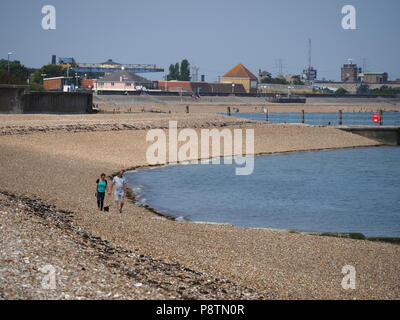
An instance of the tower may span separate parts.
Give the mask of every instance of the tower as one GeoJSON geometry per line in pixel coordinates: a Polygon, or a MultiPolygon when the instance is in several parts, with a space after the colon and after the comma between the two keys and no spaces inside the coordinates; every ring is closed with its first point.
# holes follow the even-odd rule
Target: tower
{"type": "Polygon", "coordinates": [[[352,60],[353,59],[348,59],[348,63],[344,64],[341,69],[341,81],[344,82],[357,82],[358,80],[358,74],[361,70],[357,67],[357,64],[354,64],[352,60]]]}
{"type": "Polygon", "coordinates": [[[303,70],[302,76],[303,80],[305,80],[309,82],[316,80],[317,76],[317,70],[312,67],[312,49],[311,45],[312,45],[311,39],[309,39],[308,44],[308,66],[307,68],[303,70]]]}
{"type": "Polygon", "coordinates": [[[191,68],[192,70],[192,74],[191,81],[196,82],[198,81],[198,76],[199,70],[200,68],[196,66],[192,66],[191,68]]]}

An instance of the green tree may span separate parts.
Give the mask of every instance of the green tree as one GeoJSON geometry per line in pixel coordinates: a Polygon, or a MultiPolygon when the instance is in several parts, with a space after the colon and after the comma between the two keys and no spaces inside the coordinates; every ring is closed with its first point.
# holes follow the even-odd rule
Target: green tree
{"type": "Polygon", "coordinates": [[[267,77],[263,77],[260,81],[260,83],[272,83],[272,78],[267,77]]]}
{"type": "Polygon", "coordinates": [[[342,96],[348,94],[348,91],[343,88],[338,88],[340,89],[336,90],[335,94],[339,96],[342,96]]]}
{"type": "Polygon", "coordinates": [[[367,85],[360,85],[357,89],[356,93],[359,94],[369,94],[370,92],[369,86],[367,85]]]}
{"type": "Polygon", "coordinates": [[[50,65],[45,65],[35,71],[32,77],[32,82],[35,83],[39,84],[43,84],[43,78],[59,77],[64,76],[74,77],[78,75],[78,73],[71,69],[63,68],[59,65],[58,65],[48,64],[50,65]]]}
{"type": "Polygon", "coordinates": [[[184,81],[189,81],[191,80],[190,71],[190,64],[188,60],[186,59],[185,59],[181,61],[180,67],[179,80],[184,81]]]}
{"type": "Polygon", "coordinates": [[[29,85],[31,91],[43,91],[45,90],[43,86],[43,85],[35,83],[32,83],[32,81],[29,85]]]}
{"type": "Polygon", "coordinates": [[[1,74],[0,78],[1,83],[22,84],[26,84],[26,82],[32,70],[28,68],[27,68],[18,61],[17,60],[8,62],[8,60],[2,59],[0,61],[0,74],[1,74]],[[8,74],[8,64],[9,66],[10,74],[8,74]]]}
{"type": "Polygon", "coordinates": [[[179,65],[177,62],[175,65],[173,64],[170,65],[169,70],[169,74],[167,76],[167,80],[178,80],[179,76],[179,65]]]}
{"type": "Polygon", "coordinates": [[[296,85],[304,85],[306,84],[302,81],[297,79],[293,81],[293,84],[296,85]]]}
{"type": "Polygon", "coordinates": [[[173,64],[172,63],[169,67],[169,72],[166,79],[169,81],[170,79],[171,81],[175,72],[175,68],[173,64]]]}
{"type": "Polygon", "coordinates": [[[1,70],[0,71],[0,84],[6,84],[23,85],[27,82],[19,78],[17,78],[5,71],[1,70]]]}
{"type": "Polygon", "coordinates": [[[167,80],[172,80],[189,81],[191,80],[190,71],[190,64],[188,60],[184,59],[179,65],[178,61],[176,64],[171,64],[169,68],[169,73],[167,76],[167,80]]]}
{"type": "Polygon", "coordinates": [[[280,84],[289,84],[289,82],[282,78],[275,77],[277,78],[263,78],[261,81],[261,83],[280,84]]]}
{"type": "Polygon", "coordinates": [[[379,88],[378,88],[371,90],[370,91],[372,95],[386,96],[389,95],[397,95],[400,93],[400,89],[398,88],[393,88],[386,85],[384,85],[379,88]]]}
{"type": "Polygon", "coordinates": [[[64,71],[62,67],[60,65],[56,65],[48,64],[50,65],[45,65],[35,71],[32,77],[32,81],[33,83],[42,84],[43,82],[43,78],[59,77],[64,75],[64,71]]]}

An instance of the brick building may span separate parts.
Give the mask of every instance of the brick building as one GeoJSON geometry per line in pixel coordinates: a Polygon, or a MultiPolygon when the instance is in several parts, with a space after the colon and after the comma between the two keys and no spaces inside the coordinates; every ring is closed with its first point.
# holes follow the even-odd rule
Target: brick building
{"type": "Polygon", "coordinates": [[[43,81],[43,86],[45,90],[54,91],[68,91],[67,87],[69,87],[73,86],[72,79],[71,77],[55,77],[51,78],[44,78],[43,81]]]}
{"type": "Polygon", "coordinates": [[[93,89],[94,87],[94,80],[92,79],[82,79],[81,82],[81,87],[85,89],[93,89]]]}
{"type": "Polygon", "coordinates": [[[388,74],[385,72],[364,72],[364,83],[387,83],[388,81],[388,74]]]}
{"type": "Polygon", "coordinates": [[[231,84],[232,88],[232,93],[235,89],[233,88],[237,85],[242,85],[247,93],[257,93],[258,78],[245,67],[241,64],[238,64],[222,76],[220,82],[225,83],[231,84]]]}
{"type": "Polygon", "coordinates": [[[359,78],[358,79],[358,74],[361,73],[361,69],[357,67],[357,64],[353,64],[351,61],[348,63],[343,65],[343,66],[341,69],[341,81],[344,82],[358,82],[359,78]]]}

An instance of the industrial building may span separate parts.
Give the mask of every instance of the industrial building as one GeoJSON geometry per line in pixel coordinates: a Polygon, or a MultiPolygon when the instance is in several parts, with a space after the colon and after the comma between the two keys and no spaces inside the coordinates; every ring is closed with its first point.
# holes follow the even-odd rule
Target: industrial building
{"type": "Polygon", "coordinates": [[[366,83],[381,83],[383,84],[388,82],[388,74],[385,72],[364,72],[363,75],[363,82],[366,83]]]}
{"type": "Polygon", "coordinates": [[[301,78],[306,81],[307,81],[311,82],[316,80],[317,78],[317,70],[310,66],[306,69],[303,70],[301,78]]]}
{"type": "Polygon", "coordinates": [[[257,93],[258,79],[254,74],[249,71],[246,67],[241,64],[238,64],[222,76],[220,82],[223,83],[227,83],[231,84],[232,88],[232,93],[234,93],[236,85],[242,85],[246,93],[257,93]]]}
{"type": "Polygon", "coordinates": [[[341,82],[356,83],[360,82],[373,84],[388,83],[388,73],[384,72],[363,72],[362,68],[360,68],[349,59],[348,63],[343,65],[341,69],[341,82]]]}
{"type": "Polygon", "coordinates": [[[361,74],[362,71],[361,68],[358,68],[357,64],[353,64],[351,60],[350,59],[348,63],[343,65],[341,69],[341,81],[344,82],[356,82],[360,81],[359,74],[361,74]]]}
{"type": "MultiPolygon", "coordinates": [[[[76,62],[74,58],[59,58],[58,63],[64,68],[69,68],[79,73],[107,73],[119,71],[123,68],[127,71],[134,73],[161,72],[164,72],[164,68],[153,64],[121,64],[110,59],[102,63],[80,63],[76,62]]],[[[53,61],[55,58],[53,55],[53,61]]]]}
{"type": "Polygon", "coordinates": [[[109,93],[122,93],[127,94],[145,90],[153,89],[154,86],[152,81],[149,80],[126,70],[120,70],[115,72],[114,72],[93,81],[93,88],[95,92],[100,94],[109,93]]]}
{"type": "Polygon", "coordinates": [[[317,78],[317,71],[316,69],[312,67],[312,55],[311,50],[312,52],[311,43],[311,39],[309,39],[308,44],[309,44],[308,61],[308,67],[302,71],[301,79],[309,83],[314,82],[317,78]]]}

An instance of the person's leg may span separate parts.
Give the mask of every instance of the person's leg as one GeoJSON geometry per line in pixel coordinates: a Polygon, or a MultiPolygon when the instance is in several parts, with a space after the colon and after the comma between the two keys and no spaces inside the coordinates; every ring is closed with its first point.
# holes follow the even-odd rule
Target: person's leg
{"type": "Polygon", "coordinates": [[[119,200],[120,202],[119,198],[119,194],[115,192],[114,193],[114,198],[115,206],[117,209],[118,211],[119,209],[119,200]]]}
{"type": "Polygon", "coordinates": [[[100,194],[101,193],[97,192],[97,205],[99,210],[102,210],[100,209],[101,207],[101,201],[100,194]]]}
{"type": "Polygon", "coordinates": [[[100,193],[100,210],[103,211],[104,209],[104,205],[105,193],[100,193]]]}
{"type": "Polygon", "coordinates": [[[120,203],[120,213],[122,213],[122,210],[124,203],[122,200],[120,203]]]}

